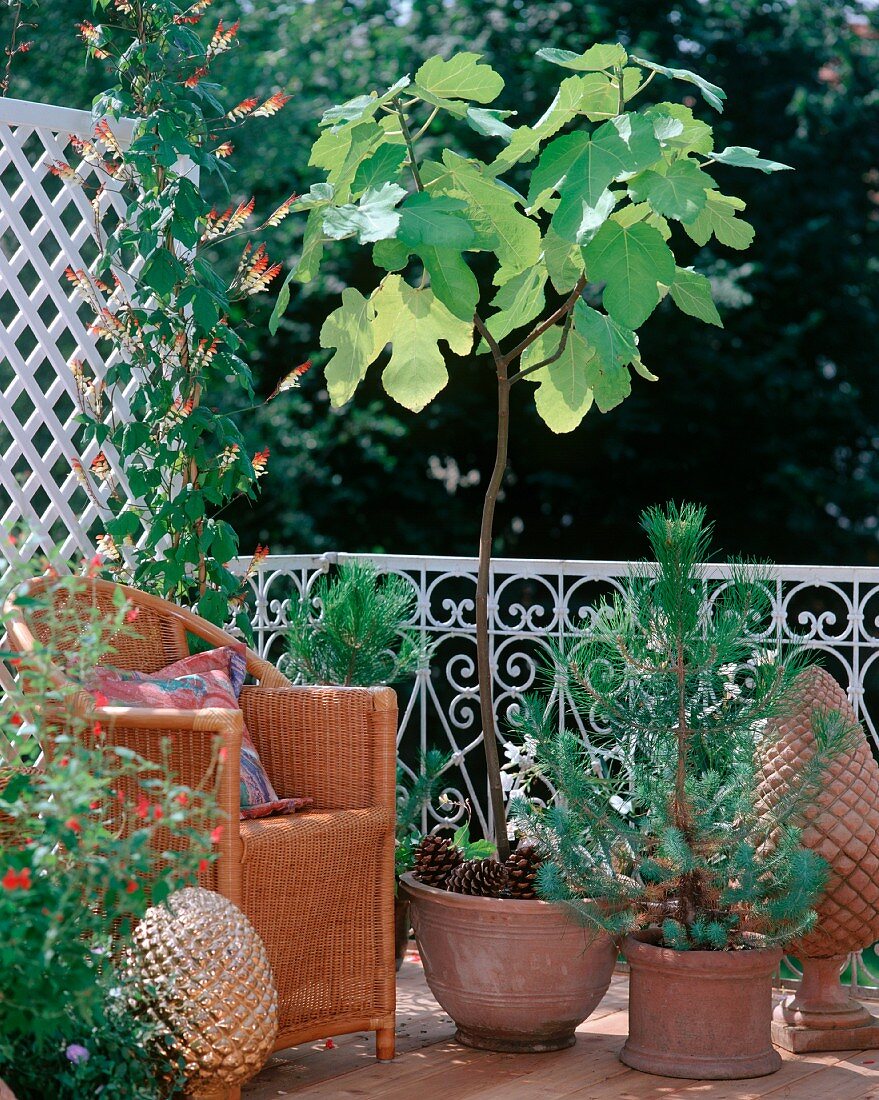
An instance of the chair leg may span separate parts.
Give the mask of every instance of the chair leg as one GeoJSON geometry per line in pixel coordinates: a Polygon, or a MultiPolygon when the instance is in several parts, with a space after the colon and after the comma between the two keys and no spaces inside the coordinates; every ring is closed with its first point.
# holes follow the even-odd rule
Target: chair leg
{"type": "Polygon", "coordinates": [[[392,1061],[395,1056],[395,1030],[392,1026],[376,1029],[376,1059],[381,1062],[392,1061]]]}

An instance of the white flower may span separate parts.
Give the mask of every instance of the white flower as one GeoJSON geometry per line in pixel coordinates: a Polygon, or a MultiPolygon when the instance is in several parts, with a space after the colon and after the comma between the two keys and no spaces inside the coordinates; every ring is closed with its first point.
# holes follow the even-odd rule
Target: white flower
{"type": "Polygon", "coordinates": [[[509,765],[517,767],[521,765],[521,751],[518,746],[508,743],[504,745],[504,752],[508,760],[509,765]]]}
{"type": "Polygon", "coordinates": [[[766,649],[759,652],[755,657],[753,661],[755,666],[775,664],[778,659],[778,648],[766,649]]]}
{"type": "Polygon", "coordinates": [[[452,804],[452,800],[445,791],[439,796],[438,803],[440,807],[444,808],[452,804]]]}
{"type": "Polygon", "coordinates": [[[724,684],[724,695],[725,699],[733,699],[739,697],[741,694],[741,688],[739,684],[729,681],[724,684]]]}
{"type": "Polygon", "coordinates": [[[633,807],[631,800],[624,800],[618,795],[613,795],[609,800],[610,806],[623,816],[628,816],[632,813],[633,807]]]}
{"type": "Polygon", "coordinates": [[[501,784],[503,792],[507,795],[513,788],[517,778],[512,774],[508,772],[501,772],[501,784]]]}
{"type": "Polygon", "coordinates": [[[727,680],[732,680],[734,677],[738,666],[734,663],[728,663],[721,666],[718,671],[721,678],[727,680]]]}

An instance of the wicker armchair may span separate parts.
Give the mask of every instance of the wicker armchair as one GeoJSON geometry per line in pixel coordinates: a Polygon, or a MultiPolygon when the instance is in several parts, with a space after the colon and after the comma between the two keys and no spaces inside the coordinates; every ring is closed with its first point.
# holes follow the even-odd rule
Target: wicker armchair
{"type": "MultiPolygon", "coordinates": [[[[243,687],[240,702],[244,718],[279,797],[301,795],[313,798],[313,809],[292,815],[239,822],[239,766],[243,716],[238,711],[207,709],[196,712],[95,705],[90,696],[80,695],[77,706],[106,730],[114,743],[126,745],[148,759],[158,760],[163,739],[172,743],[172,767],[181,781],[197,787],[212,762],[218,742],[227,749],[219,796],[221,809],[236,827],[223,829],[218,859],[200,884],[218,891],[242,908],[265,942],[279,994],[280,1024],[276,1050],[330,1035],[375,1030],[377,1058],[384,1060],[394,1057],[395,966],[393,917],[396,696],[391,689],[293,687],[272,665],[247,650],[247,672],[257,684],[243,687]]],[[[56,588],[53,598],[109,607],[117,588],[140,610],[135,624],[139,637],[114,637],[107,664],[151,673],[189,654],[187,634],[221,647],[232,640],[223,631],[190,612],[140,591],[90,579],[74,594],[56,588]]],[[[45,614],[15,615],[7,628],[12,647],[26,654],[45,633],[45,614]]],[[[77,638],[69,637],[64,647],[75,651],[77,638]]]]}

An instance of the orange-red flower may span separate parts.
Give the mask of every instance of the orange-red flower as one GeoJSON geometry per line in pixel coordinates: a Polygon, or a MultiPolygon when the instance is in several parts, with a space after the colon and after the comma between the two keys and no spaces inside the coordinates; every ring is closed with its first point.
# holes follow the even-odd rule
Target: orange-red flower
{"type": "Polygon", "coordinates": [[[111,475],[111,468],[108,460],[103,451],[99,451],[90,464],[90,469],[93,475],[101,481],[106,481],[111,475]]]}
{"type": "Polygon", "coordinates": [[[234,120],[240,119],[252,112],[257,105],[259,101],[257,97],[250,97],[244,99],[227,113],[228,118],[234,120]]]}
{"type": "Polygon", "coordinates": [[[17,872],[10,866],[0,881],[5,889],[10,890],[20,889],[27,890],[32,886],[30,868],[26,867],[17,872]]]}
{"type": "Polygon", "coordinates": [[[228,157],[232,154],[234,147],[231,141],[225,141],[213,151],[216,156],[221,159],[228,157]]]}
{"type": "Polygon", "coordinates": [[[82,830],[81,824],[79,822],[75,817],[72,817],[67,820],[65,824],[68,829],[78,835],[82,830]]]}
{"type": "Polygon", "coordinates": [[[218,825],[211,831],[210,838],[213,844],[219,843],[223,833],[224,825],[218,825]]]}
{"type": "Polygon", "coordinates": [[[253,117],[268,117],[272,116],[282,109],[285,104],[292,98],[290,95],[278,92],[271,96],[253,112],[253,117]]]}
{"type": "Polygon", "coordinates": [[[269,448],[265,448],[263,451],[259,451],[253,456],[252,465],[256,479],[260,478],[266,473],[270,452],[269,448]]]}

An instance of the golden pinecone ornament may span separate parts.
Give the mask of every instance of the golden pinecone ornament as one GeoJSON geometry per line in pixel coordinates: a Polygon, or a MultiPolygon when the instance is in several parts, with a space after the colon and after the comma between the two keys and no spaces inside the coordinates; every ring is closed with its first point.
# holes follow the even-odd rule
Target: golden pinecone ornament
{"type": "Polygon", "coordinates": [[[463,856],[459,847],[449,838],[434,834],[425,834],[416,849],[413,873],[415,878],[427,885],[445,890],[450,873],[462,863],[463,856]]]}
{"type": "Polygon", "coordinates": [[[277,994],[264,944],[244,914],[222,895],[200,888],[186,888],[173,893],[162,905],[149,908],[137,927],[127,962],[128,975],[132,984],[147,1001],[149,1014],[173,1039],[173,1055],[185,1060],[186,1096],[196,1096],[242,1085],[259,1071],[273,1048],[278,1026],[277,994]]]}
{"type": "MultiPolygon", "coordinates": [[[[879,940],[879,770],[862,729],[851,747],[834,758],[827,767],[820,792],[795,824],[802,828],[802,844],[821,855],[830,868],[825,890],[816,907],[818,920],[812,930],[787,948],[803,963],[803,977],[799,991],[776,1008],[773,1026],[773,1042],[796,1052],[870,1048],[879,1037],[879,1023],[840,986],[839,974],[847,955],[879,940]]],[[[837,713],[846,724],[858,729],[857,719],[845,693],[828,672],[813,666],[798,676],[790,715],[772,721],[766,728],[767,741],[758,796],[763,805],[771,812],[803,767],[815,754],[815,716],[837,713]]]]}
{"type": "Polygon", "coordinates": [[[536,885],[537,872],[544,860],[537,847],[532,841],[525,839],[519,841],[515,852],[511,853],[505,862],[508,873],[507,892],[511,898],[522,900],[537,900],[536,885]]]}
{"type": "Polygon", "coordinates": [[[508,881],[508,871],[505,865],[490,858],[466,860],[452,871],[447,882],[447,888],[450,892],[476,896],[498,898],[505,891],[508,881]]]}

